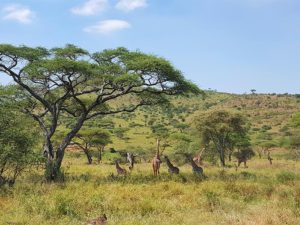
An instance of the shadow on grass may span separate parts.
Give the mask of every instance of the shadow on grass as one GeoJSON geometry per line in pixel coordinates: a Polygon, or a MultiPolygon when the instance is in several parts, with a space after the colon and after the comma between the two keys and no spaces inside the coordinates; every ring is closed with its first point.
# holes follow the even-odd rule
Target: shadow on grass
{"type": "Polygon", "coordinates": [[[116,183],[129,184],[146,184],[150,183],[167,182],[171,181],[181,183],[199,183],[206,179],[206,177],[202,175],[186,174],[173,175],[166,173],[162,173],[156,177],[152,175],[135,174],[133,175],[123,176],[119,176],[112,174],[109,175],[104,177],[100,177],[94,176],[88,173],[87,173],[76,176],[72,175],[67,177],[66,181],[83,181],[87,182],[94,181],[97,185],[104,184],[116,183]]]}

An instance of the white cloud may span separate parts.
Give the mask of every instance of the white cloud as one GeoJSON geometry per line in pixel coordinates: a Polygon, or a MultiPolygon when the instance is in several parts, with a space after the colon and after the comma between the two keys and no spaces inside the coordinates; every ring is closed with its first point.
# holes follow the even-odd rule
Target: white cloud
{"type": "Polygon", "coordinates": [[[137,8],[144,7],[148,6],[147,5],[147,0],[119,0],[117,4],[116,3],[116,8],[120,10],[128,12],[129,11],[131,11],[137,8]]]}
{"type": "Polygon", "coordinates": [[[94,25],[84,28],[84,32],[90,33],[105,34],[110,34],[121,30],[130,28],[131,26],[131,24],[126,21],[122,20],[103,20],[105,21],[101,21],[94,25]]]}
{"type": "Polygon", "coordinates": [[[2,18],[5,20],[11,20],[19,22],[24,24],[28,24],[32,22],[34,18],[34,14],[29,8],[19,5],[9,5],[3,9],[3,11],[5,14],[6,15],[2,18]]]}
{"type": "Polygon", "coordinates": [[[74,14],[78,15],[87,16],[94,15],[105,10],[107,8],[108,4],[108,0],[87,0],[83,5],[72,8],[71,11],[74,14]]]}

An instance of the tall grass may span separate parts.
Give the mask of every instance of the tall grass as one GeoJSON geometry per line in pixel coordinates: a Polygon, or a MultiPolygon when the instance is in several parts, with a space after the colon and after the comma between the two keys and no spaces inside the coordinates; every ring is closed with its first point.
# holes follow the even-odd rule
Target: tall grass
{"type": "Polygon", "coordinates": [[[264,161],[257,160],[249,162],[250,168],[236,170],[232,168],[222,169],[208,165],[204,168],[207,179],[203,179],[193,175],[190,166],[186,165],[180,168],[182,173],[178,176],[168,174],[166,166],[162,163],[161,175],[153,178],[150,163],[136,164],[135,170],[127,177],[117,176],[113,165],[103,163],[99,165],[86,165],[84,157],[72,158],[72,164],[66,171],[66,180],[62,183],[49,183],[43,182],[43,171],[34,171],[24,175],[14,188],[2,188],[0,194],[0,224],[43,224],[47,225],[72,224],[82,224],[91,219],[96,218],[105,213],[109,219],[109,224],[136,225],[150,224],[148,225],[160,224],[164,225],[231,224],[235,225],[246,224],[300,224],[300,179],[297,174],[300,170],[300,166],[291,161],[280,161],[273,168],[264,161]]]}

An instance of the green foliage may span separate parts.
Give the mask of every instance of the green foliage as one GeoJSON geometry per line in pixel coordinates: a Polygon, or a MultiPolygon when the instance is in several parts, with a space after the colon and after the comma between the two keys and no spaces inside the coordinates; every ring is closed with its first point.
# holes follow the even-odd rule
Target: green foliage
{"type": "Polygon", "coordinates": [[[129,129],[130,128],[123,127],[125,128],[121,127],[120,127],[118,128],[114,128],[113,132],[115,136],[121,139],[122,139],[124,138],[126,133],[129,129]]]}
{"type": "Polygon", "coordinates": [[[156,124],[150,127],[152,132],[155,137],[160,138],[168,138],[169,136],[169,130],[165,125],[161,124],[156,124]]]}
{"type": "Polygon", "coordinates": [[[27,168],[41,160],[38,156],[33,150],[35,144],[38,139],[38,135],[33,131],[32,126],[32,120],[31,120],[19,111],[18,112],[19,108],[10,104],[5,103],[2,98],[0,92],[0,100],[1,104],[0,111],[0,176],[0,186],[7,182],[13,184],[18,176],[27,168]]]}
{"type": "Polygon", "coordinates": [[[240,114],[234,113],[228,111],[222,110],[217,110],[202,114],[195,117],[194,121],[196,128],[199,132],[202,139],[204,143],[208,144],[212,142],[219,154],[222,166],[225,166],[225,153],[226,149],[233,149],[234,146],[242,145],[247,139],[246,139],[249,128],[244,117],[240,114]]]}

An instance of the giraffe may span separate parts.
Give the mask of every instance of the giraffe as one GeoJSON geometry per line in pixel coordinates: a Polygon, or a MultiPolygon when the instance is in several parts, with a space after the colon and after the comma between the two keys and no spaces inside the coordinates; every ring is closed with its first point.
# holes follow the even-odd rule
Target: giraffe
{"type": "Polygon", "coordinates": [[[244,162],[244,168],[248,168],[247,163],[247,158],[243,157],[241,157],[237,158],[238,162],[237,160],[238,163],[236,168],[238,168],[242,162],[243,164],[244,162]]]}
{"type": "Polygon", "coordinates": [[[161,140],[157,139],[157,151],[155,156],[152,161],[152,165],[154,176],[157,176],[159,174],[160,164],[161,162],[159,150],[160,146],[160,141],[161,140]]]}
{"type": "Polygon", "coordinates": [[[117,160],[116,159],[115,163],[117,171],[117,174],[120,175],[126,175],[127,173],[127,171],[125,169],[121,168],[117,160]]]}
{"type": "Polygon", "coordinates": [[[267,158],[270,164],[271,166],[272,164],[272,162],[273,158],[271,158],[270,153],[270,151],[268,151],[268,158],[267,158]]]}
{"type": "Polygon", "coordinates": [[[194,175],[195,174],[203,175],[203,171],[202,167],[198,166],[195,162],[191,156],[186,154],[186,156],[188,160],[191,164],[194,175]]]}
{"type": "Polygon", "coordinates": [[[168,167],[169,169],[168,168],[169,173],[174,174],[179,174],[179,168],[174,166],[170,161],[168,157],[166,156],[164,156],[165,159],[168,167]]]}
{"type": "Polygon", "coordinates": [[[102,216],[96,219],[90,221],[84,224],[87,225],[106,225],[107,223],[107,218],[106,214],[103,214],[102,216]]]}
{"type": "Polygon", "coordinates": [[[202,153],[204,152],[205,148],[206,147],[202,148],[202,149],[199,153],[198,155],[193,158],[193,161],[199,163],[197,164],[202,165],[202,153]]]}
{"type": "Polygon", "coordinates": [[[132,154],[134,153],[131,153],[127,152],[127,159],[130,165],[129,166],[129,170],[132,171],[134,167],[134,160],[136,156],[134,155],[132,154]]]}

